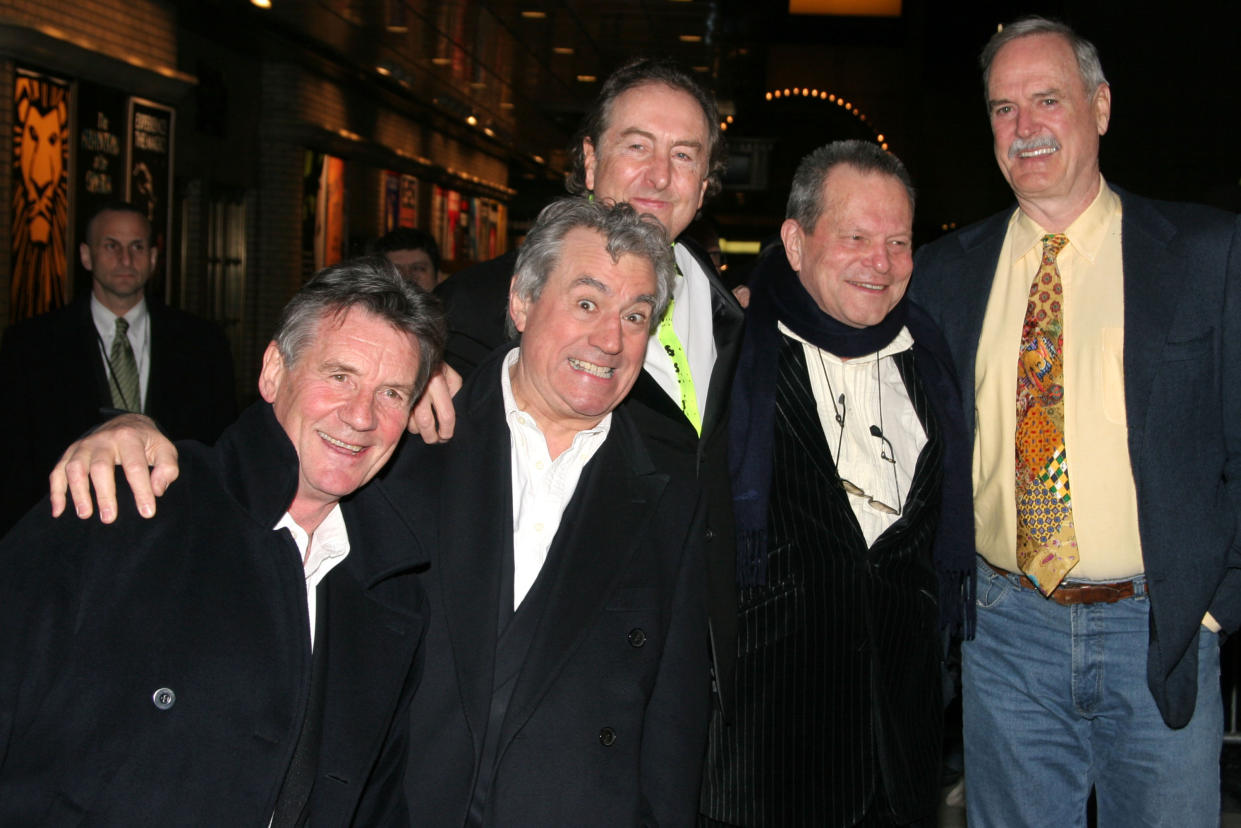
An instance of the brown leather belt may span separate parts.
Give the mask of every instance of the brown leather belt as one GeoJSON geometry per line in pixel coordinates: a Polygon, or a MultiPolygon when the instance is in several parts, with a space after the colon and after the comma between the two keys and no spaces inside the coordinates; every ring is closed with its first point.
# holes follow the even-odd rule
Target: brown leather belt
{"type": "MultiPolygon", "coordinates": [[[[1083,583],[1063,582],[1046,598],[1063,606],[1097,603],[1112,603],[1135,596],[1135,580],[1130,580],[1111,583],[1083,583]]],[[[992,570],[1027,589],[1038,591],[1036,585],[1024,574],[1014,573],[1000,568],[983,559],[992,570]]]]}

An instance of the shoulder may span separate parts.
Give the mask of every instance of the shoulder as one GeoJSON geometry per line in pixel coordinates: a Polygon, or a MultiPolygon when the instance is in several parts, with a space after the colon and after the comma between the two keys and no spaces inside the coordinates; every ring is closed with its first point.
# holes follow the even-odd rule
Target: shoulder
{"type": "Polygon", "coordinates": [[[180,309],[169,306],[156,299],[148,299],[148,310],[154,327],[167,334],[174,334],[181,339],[211,340],[224,343],[224,335],[222,330],[216,323],[180,309]]]}
{"type": "Polygon", "coordinates": [[[1123,213],[1122,232],[1136,229],[1156,235],[1183,235],[1197,243],[1225,242],[1236,234],[1241,223],[1241,217],[1233,213],[1216,208],[1190,202],[1178,202],[1153,199],[1133,194],[1119,187],[1112,187],[1121,198],[1123,213]]]}
{"type": "Polygon", "coordinates": [[[89,313],[81,307],[81,302],[75,302],[58,309],[10,324],[4,331],[3,342],[6,348],[17,344],[49,342],[64,335],[65,332],[80,326],[84,327],[90,324],[89,313]]]}
{"type": "Polygon", "coordinates": [[[496,258],[475,264],[450,276],[435,288],[434,293],[447,304],[451,304],[459,297],[475,297],[481,295],[493,295],[498,288],[507,296],[509,282],[513,274],[517,256],[517,250],[513,249],[496,258]]]}

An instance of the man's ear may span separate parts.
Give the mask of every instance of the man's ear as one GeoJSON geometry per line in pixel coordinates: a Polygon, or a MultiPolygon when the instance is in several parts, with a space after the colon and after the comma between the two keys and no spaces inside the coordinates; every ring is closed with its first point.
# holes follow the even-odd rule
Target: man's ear
{"type": "Polygon", "coordinates": [[[584,181],[586,189],[593,192],[595,188],[594,184],[597,161],[597,157],[593,143],[589,137],[584,137],[582,141],[582,150],[584,162],[584,181]]]}
{"type": "Polygon", "coordinates": [[[509,299],[509,313],[518,332],[524,332],[529,303],[523,298],[518,296],[513,289],[516,279],[515,275],[510,282],[509,299]]]}
{"type": "Polygon", "coordinates": [[[273,340],[267,347],[264,354],[258,384],[260,394],[266,402],[273,403],[276,397],[285,372],[284,362],[279,350],[273,340]]]}
{"type": "Polygon", "coordinates": [[[798,222],[794,219],[786,219],[781,226],[780,234],[785,250],[785,254],[792,270],[800,273],[802,262],[802,252],[803,232],[798,222]]]}
{"type": "Polygon", "coordinates": [[[88,271],[93,271],[93,263],[90,248],[88,244],[84,242],[79,245],[79,256],[83,267],[88,271]]]}
{"type": "Polygon", "coordinates": [[[1092,103],[1095,113],[1097,127],[1099,136],[1105,135],[1109,126],[1111,106],[1110,85],[1104,82],[1097,89],[1092,103]]]}

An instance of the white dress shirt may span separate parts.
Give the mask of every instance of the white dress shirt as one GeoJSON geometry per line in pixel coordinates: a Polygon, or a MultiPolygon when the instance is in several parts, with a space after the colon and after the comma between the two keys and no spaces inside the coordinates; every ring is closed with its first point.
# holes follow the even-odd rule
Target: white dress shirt
{"type": "Polygon", "coordinates": [[[869,498],[903,511],[918,459],[928,440],[894,360],[887,358],[912,348],[913,337],[905,328],[882,350],[866,356],[843,360],[805,341],[781,323],[780,332],[802,343],[810,381],[823,432],[840,477],[858,486],[868,497],[850,494],[848,500],[869,547],[901,516],[876,509],[869,498]],[[871,433],[871,425],[878,426],[890,445],[871,433]],[[835,420],[839,411],[844,421],[843,426],[835,420]],[[894,465],[880,455],[896,458],[894,465]]]}
{"type": "Polygon", "coordinates": [[[510,373],[519,356],[520,348],[515,348],[506,357],[500,374],[506,421],[510,432],[513,525],[514,611],[519,606],[540,572],[565,510],[575,491],[583,469],[603,443],[609,433],[612,415],[610,411],[594,428],[577,432],[569,448],[552,461],[545,437],[532,416],[518,408],[512,392],[510,373]]]}
{"type": "Polygon", "coordinates": [[[337,503],[310,537],[287,512],[273,529],[287,528],[298,548],[303,563],[310,629],[310,640],[312,651],[314,645],[317,607],[316,588],[334,567],[343,562],[351,549],[341,507],[337,503]]]}
{"type": "MultiPolygon", "coordinates": [[[[135,358],[138,370],[141,402],[140,409],[145,411],[150,367],[150,336],[149,315],[145,299],[141,300],[123,316],[129,324],[127,333],[135,358]]],[[[90,300],[91,315],[99,338],[101,356],[109,382],[111,382],[110,354],[115,334],[116,315],[101,304],[92,292],[90,300]]]]}
{"type": "MultiPolygon", "coordinates": [[[[672,297],[674,301],[672,325],[686,355],[694,385],[700,416],[705,413],[712,371],[717,355],[714,336],[711,286],[707,275],[693,254],[682,245],[674,245],[673,251],[681,276],[676,277],[672,297]]],[[[648,340],[644,368],[679,407],[681,399],[681,393],[673,361],[654,333],[648,340]]]]}

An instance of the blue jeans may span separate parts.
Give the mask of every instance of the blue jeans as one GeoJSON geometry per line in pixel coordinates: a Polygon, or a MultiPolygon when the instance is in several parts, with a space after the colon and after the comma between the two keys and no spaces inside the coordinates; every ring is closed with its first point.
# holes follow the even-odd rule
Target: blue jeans
{"type": "Polygon", "coordinates": [[[1194,716],[1186,727],[1174,730],[1165,725],[1148,689],[1146,674],[1149,605],[1143,581],[1136,597],[1109,604],[1061,606],[995,572],[979,558],[977,638],[962,645],[963,719],[967,816],[970,828],[1006,828],[1084,826],[1088,795],[1095,786],[1099,828],[1172,825],[1178,828],[1218,828],[1220,813],[1219,763],[1223,723],[1217,635],[1202,627],[1199,637],[1199,690],[1194,716]]]}

